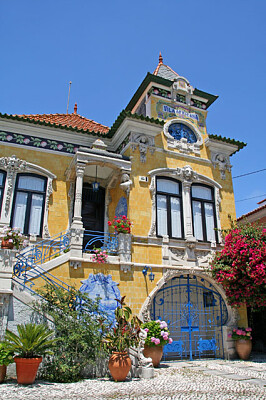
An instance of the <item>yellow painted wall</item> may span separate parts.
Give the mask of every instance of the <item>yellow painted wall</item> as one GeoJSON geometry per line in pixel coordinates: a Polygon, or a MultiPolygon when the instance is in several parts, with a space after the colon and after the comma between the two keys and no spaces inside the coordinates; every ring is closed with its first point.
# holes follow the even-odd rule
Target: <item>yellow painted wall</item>
{"type": "MultiPolygon", "coordinates": [[[[81,268],[76,269],[76,270],[69,266],[69,263],[65,263],[49,271],[55,277],[70,285],[74,286],[78,289],[82,286],[82,281],[87,279],[90,274],[102,273],[105,275],[111,275],[113,280],[118,283],[121,296],[126,296],[126,303],[131,307],[134,314],[138,314],[149,293],[155,288],[156,284],[162,277],[162,269],[157,269],[153,271],[155,275],[155,279],[152,283],[148,278],[143,276],[141,267],[135,267],[133,272],[129,272],[125,273],[121,271],[119,266],[117,265],[108,264],[100,265],[96,263],[83,263],[81,268]]],[[[43,280],[39,279],[34,279],[35,288],[40,288],[43,284],[43,280]]]]}

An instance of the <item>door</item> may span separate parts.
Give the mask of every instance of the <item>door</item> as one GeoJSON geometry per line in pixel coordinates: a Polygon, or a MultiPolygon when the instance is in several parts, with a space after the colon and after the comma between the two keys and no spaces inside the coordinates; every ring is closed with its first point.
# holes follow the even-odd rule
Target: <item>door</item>
{"type": "MultiPolygon", "coordinates": [[[[92,186],[85,182],[83,186],[82,199],[82,217],[83,225],[85,229],[84,240],[84,246],[99,232],[104,233],[104,221],[105,199],[105,190],[101,186],[97,192],[93,192],[92,186]]],[[[102,242],[95,241],[90,247],[90,248],[102,246],[102,242]]]]}
{"type": "Polygon", "coordinates": [[[217,358],[224,358],[223,350],[222,327],[226,322],[228,317],[226,305],[220,294],[215,289],[211,283],[203,278],[192,275],[181,275],[170,280],[156,294],[152,302],[151,315],[153,319],[165,320],[168,324],[173,343],[164,346],[164,359],[192,359],[204,357],[217,358]]]}

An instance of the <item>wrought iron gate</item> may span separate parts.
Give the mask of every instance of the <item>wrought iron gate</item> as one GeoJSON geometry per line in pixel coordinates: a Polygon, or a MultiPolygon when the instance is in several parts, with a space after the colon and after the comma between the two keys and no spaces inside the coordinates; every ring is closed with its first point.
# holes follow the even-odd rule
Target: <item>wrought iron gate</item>
{"type": "Polygon", "coordinates": [[[169,325],[170,335],[173,339],[173,343],[164,346],[164,359],[191,359],[204,357],[219,358],[224,358],[222,327],[226,322],[228,317],[227,308],[225,303],[221,296],[210,282],[198,276],[190,275],[183,275],[173,278],[164,285],[157,293],[152,301],[151,317],[156,320],[165,320],[169,325]]]}

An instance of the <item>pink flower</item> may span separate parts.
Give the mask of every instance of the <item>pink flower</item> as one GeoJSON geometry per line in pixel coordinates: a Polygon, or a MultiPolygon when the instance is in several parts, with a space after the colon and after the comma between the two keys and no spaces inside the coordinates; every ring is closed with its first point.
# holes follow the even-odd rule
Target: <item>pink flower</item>
{"type": "Polygon", "coordinates": [[[168,340],[169,344],[172,344],[173,340],[174,339],[170,338],[168,340]]]}
{"type": "Polygon", "coordinates": [[[8,241],[9,243],[13,243],[13,239],[10,238],[8,241]]]}
{"type": "Polygon", "coordinates": [[[26,138],[22,141],[26,144],[28,144],[30,141],[30,139],[26,138]]]}
{"type": "Polygon", "coordinates": [[[43,141],[40,143],[41,147],[46,147],[47,143],[48,142],[43,141]]]}
{"type": "Polygon", "coordinates": [[[11,141],[13,138],[13,136],[11,135],[9,135],[6,137],[7,141],[11,141]]]}
{"type": "Polygon", "coordinates": [[[64,147],[63,146],[62,144],[58,144],[57,146],[58,150],[60,150],[64,147]]]}
{"type": "Polygon", "coordinates": [[[144,328],[144,332],[145,330],[148,334],[149,330],[148,328],[144,328]]]}
{"type": "Polygon", "coordinates": [[[232,334],[230,332],[228,335],[228,338],[231,338],[232,336],[232,334]]]}
{"type": "Polygon", "coordinates": [[[156,338],[154,342],[156,346],[157,345],[160,344],[160,339],[158,339],[156,338]]]}

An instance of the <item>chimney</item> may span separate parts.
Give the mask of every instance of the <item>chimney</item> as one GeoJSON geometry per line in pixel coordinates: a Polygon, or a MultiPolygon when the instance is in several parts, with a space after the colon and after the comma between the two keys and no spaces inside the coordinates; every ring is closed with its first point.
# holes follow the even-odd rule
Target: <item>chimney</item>
{"type": "Polygon", "coordinates": [[[74,114],[77,114],[77,103],[75,103],[74,110],[74,114]]]}

